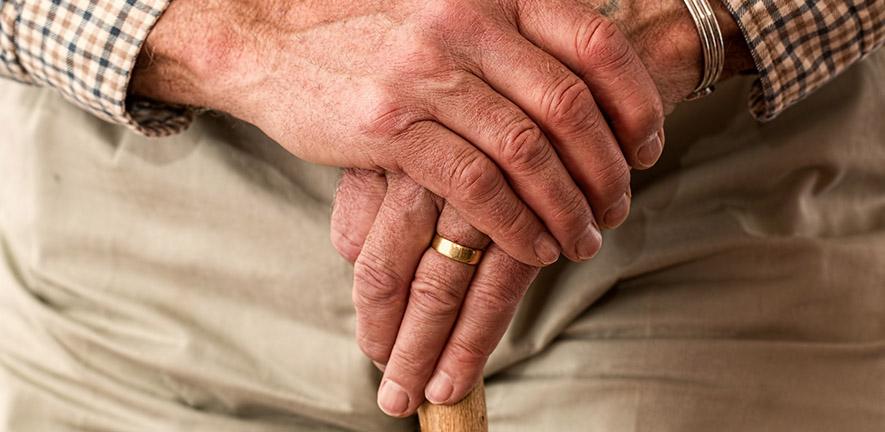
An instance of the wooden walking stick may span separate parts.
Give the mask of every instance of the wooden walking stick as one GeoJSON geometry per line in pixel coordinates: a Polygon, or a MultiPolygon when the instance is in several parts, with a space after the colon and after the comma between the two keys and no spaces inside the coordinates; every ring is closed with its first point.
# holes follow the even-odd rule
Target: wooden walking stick
{"type": "Polygon", "coordinates": [[[421,432],[488,432],[488,426],[484,384],[482,380],[473,389],[461,402],[451,406],[435,405],[425,402],[418,410],[421,432]]]}

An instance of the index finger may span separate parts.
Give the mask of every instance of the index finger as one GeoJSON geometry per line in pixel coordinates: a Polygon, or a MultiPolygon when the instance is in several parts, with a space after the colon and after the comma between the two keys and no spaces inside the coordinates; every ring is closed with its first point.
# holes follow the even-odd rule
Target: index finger
{"type": "Polygon", "coordinates": [[[387,362],[408,300],[408,288],[420,259],[430,242],[438,214],[432,195],[403,175],[389,175],[387,192],[354,266],[353,302],[355,307],[356,335],[360,349],[373,361],[382,364],[387,362]]]}

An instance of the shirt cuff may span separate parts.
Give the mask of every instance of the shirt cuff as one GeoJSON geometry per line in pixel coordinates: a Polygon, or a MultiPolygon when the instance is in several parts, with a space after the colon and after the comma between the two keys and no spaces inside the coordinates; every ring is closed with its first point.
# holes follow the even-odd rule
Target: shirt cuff
{"type": "Polygon", "coordinates": [[[104,120],[125,125],[146,136],[164,136],[182,131],[191,123],[193,115],[189,108],[164,105],[148,101],[129,101],[127,97],[128,84],[142,45],[153,27],[171,0],[26,0],[21,3],[19,18],[15,24],[14,50],[17,62],[33,83],[50,86],[58,90],[68,99],[104,120]]]}
{"type": "Polygon", "coordinates": [[[723,0],[744,34],[760,76],[750,93],[750,110],[757,119],[764,121],[772,119],[785,109],[803,99],[882,44],[881,1],[878,7],[867,0],[834,1],[830,0],[800,1],[784,0],[723,0]]]}

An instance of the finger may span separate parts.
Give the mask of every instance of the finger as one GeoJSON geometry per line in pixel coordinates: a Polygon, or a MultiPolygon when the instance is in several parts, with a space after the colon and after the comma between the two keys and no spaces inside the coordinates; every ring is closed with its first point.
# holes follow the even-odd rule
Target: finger
{"type": "Polygon", "coordinates": [[[520,301],[533,280],[537,277],[539,269],[515,261],[500,249],[493,245],[487,250],[462,303],[459,316],[433,374],[426,388],[426,399],[437,404],[451,404],[463,399],[481,377],[484,365],[505,332],[520,301]]]}
{"type": "Polygon", "coordinates": [[[431,111],[442,123],[475,145],[496,162],[506,174],[513,188],[545,223],[568,257],[574,260],[586,260],[595,255],[601,245],[602,238],[595,221],[593,213],[583,194],[572,179],[544,134],[535,122],[513,103],[496,92],[474,75],[465,73],[464,82],[454,91],[445,90],[432,95],[437,104],[431,111]]]}
{"type": "Polygon", "coordinates": [[[632,167],[643,169],[654,165],[661,153],[663,146],[661,134],[664,121],[663,106],[658,89],[643,63],[627,38],[615,22],[596,12],[589,6],[573,0],[558,0],[549,2],[527,4],[519,16],[521,32],[531,41],[563,62],[586,82],[597,101],[602,107],[632,167]],[[557,22],[556,31],[551,31],[550,22],[557,22]]]}
{"type": "Polygon", "coordinates": [[[387,182],[384,175],[375,171],[358,169],[345,169],[337,187],[332,209],[330,237],[333,245],[342,257],[353,263],[357,258],[384,199],[387,189],[387,182]]]}
{"type": "MultiPolygon", "coordinates": [[[[444,346],[458,313],[464,293],[473,275],[475,267],[455,261],[429,248],[425,253],[415,273],[415,278],[411,285],[409,301],[389,361],[386,366],[378,395],[378,403],[382,410],[392,416],[403,416],[412,414],[423,401],[425,385],[444,346]]],[[[442,212],[437,230],[444,237],[464,246],[481,249],[489,242],[484,235],[463,223],[452,207],[446,206],[442,212]]]]}
{"type": "Polygon", "coordinates": [[[437,208],[430,193],[404,176],[389,175],[388,190],[360,254],[354,266],[353,302],[356,310],[356,337],[361,350],[373,361],[383,364],[387,362],[407,303],[409,286],[419,261],[430,243],[434,232],[437,218],[437,208]]]}
{"type": "Polygon", "coordinates": [[[496,165],[478,149],[456,134],[437,123],[424,121],[416,124],[400,137],[405,147],[397,163],[407,175],[454,206],[468,223],[487,234],[505,250],[520,261],[535,265],[546,265],[557,261],[560,250],[559,245],[529,208],[515,194],[496,165]]]}
{"type": "Polygon", "coordinates": [[[615,138],[586,84],[581,79],[555,58],[535,46],[520,35],[503,30],[500,36],[483,38],[498,44],[509,44],[508,50],[493,46],[479,47],[480,66],[483,79],[499,92],[517,104],[542,127],[553,142],[561,160],[588,198],[600,225],[611,228],[623,222],[629,209],[628,202],[624,200],[630,179],[629,167],[615,138]]]}

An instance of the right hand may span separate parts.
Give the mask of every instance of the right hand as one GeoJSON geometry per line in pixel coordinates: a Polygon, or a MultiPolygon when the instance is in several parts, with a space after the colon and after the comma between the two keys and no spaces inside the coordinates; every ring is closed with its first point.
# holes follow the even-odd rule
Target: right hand
{"type": "Polygon", "coordinates": [[[541,266],[555,261],[561,251],[574,260],[590,259],[602,244],[593,209],[604,227],[618,226],[629,211],[629,167],[647,167],[655,162],[661,151],[662,104],[656,86],[620,28],[579,0],[358,0],[314,2],[175,0],[152,32],[132,85],[134,93],[160,100],[222,110],[256,125],[296,156],[315,163],[402,173],[446,200],[472,225],[489,236],[503,250],[526,265],[541,266]]]}

